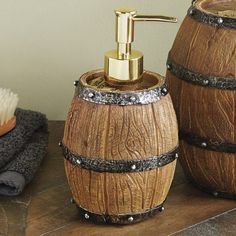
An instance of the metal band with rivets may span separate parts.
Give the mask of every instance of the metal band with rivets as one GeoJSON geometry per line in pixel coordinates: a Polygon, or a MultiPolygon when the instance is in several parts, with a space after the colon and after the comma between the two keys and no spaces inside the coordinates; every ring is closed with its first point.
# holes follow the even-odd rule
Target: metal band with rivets
{"type": "Polygon", "coordinates": [[[162,86],[151,89],[146,89],[142,91],[122,92],[112,92],[100,91],[90,87],[84,86],[79,80],[74,83],[76,87],[76,91],[75,94],[79,97],[87,101],[99,104],[112,105],[119,105],[123,106],[130,105],[143,105],[153,103],[159,101],[162,97],[167,95],[168,93],[168,89],[166,84],[163,84],[162,86]]]}
{"type": "Polygon", "coordinates": [[[224,77],[211,76],[198,73],[192,71],[174,62],[169,55],[167,62],[167,69],[174,75],[178,78],[190,83],[202,86],[228,90],[236,90],[236,78],[224,77]]]}
{"type": "Polygon", "coordinates": [[[82,168],[99,172],[121,173],[128,172],[138,172],[151,170],[160,167],[164,166],[172,162],[178,157],[177,148],[167,153],[157,156],[153,156],[143,160],[106,160],[95,158],[87,157],[80,155],[72,153],[66,146],[61,143],[60,145],[62,148],[63,154],[66,160],[68,160],[71,164],[80,166],[82,168]]]}
{"type": "Polygon", "coordinates": [[[79,210],[80,214],[84,219],[89,220],[90,220],[96,223],[121,224],[131,224],[139,222],[148,218],[155,215],[158,212],[160,212],[164,210],[163,203],[162,204],[155,207],[147,210],[141,213],[129,214],[110,215],[108,214],[99,214],[91,212],[83,208],[76,203],[75,203],[77,206],[79,210]]]}
{"type": "Polygon", "coordinates": [[[200,10],[200,8],[199,10],[194,2],[193,1],[193,5],[189,8],[188,12],[188,16],[197,21],[203,23],[211,25],[215,27],[224,27],[234,29],[236,29],[236,18],[224,17],[217,15],[211,14],[200,10]]]}
{"type": "Polygon", "coordinates": [[[200,190],[209,194],[210,194],[215,197],[231,199],[236,200],[236,193],[232,193],[220,191],[215,189],[211,188],[204,187],[198,184],[193,178],[188,175],[187,176],[187,177],[192,184],[200,190]]]}
{"type": "Polygon", "coordinates": [[[179,134],[180,139],[184,140],[185,141],[189,144],[201,148],[208,150],[220,152],[231,153],[236,153],[236,144],[229,143],[227,142],[223,142],[215,140],[204,138],[192,133],[184,131],[180,131],[179,134]]]}

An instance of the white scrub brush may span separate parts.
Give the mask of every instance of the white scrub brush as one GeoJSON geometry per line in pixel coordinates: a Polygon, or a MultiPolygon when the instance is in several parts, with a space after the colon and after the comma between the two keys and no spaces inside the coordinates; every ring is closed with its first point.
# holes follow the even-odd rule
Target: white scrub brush
{"type": "Polygon", "coordinates": [[[19,100],[18,95],[13,93],[10,89],[6,89],[0,88],[0,136],[1,136],[7,133],[15,127],[16,123],[16,118],[14,114],[19,100]]]}

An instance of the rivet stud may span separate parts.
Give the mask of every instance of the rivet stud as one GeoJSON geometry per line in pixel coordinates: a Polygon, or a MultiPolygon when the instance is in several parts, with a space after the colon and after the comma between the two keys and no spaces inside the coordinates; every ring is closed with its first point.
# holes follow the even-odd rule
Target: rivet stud
{"type": "Polygon", "coordinates": [[[218,18],[217,22],[220,24],[224,23],[223,22],[223,19],[222,18],[218,18]]]}
{"type": "Polygon", "coordinates": [[[136,97],[135,96],[131,96],[130,99],[132,102],[136,101],[136,97]]]}
{"type": "Polygon", "coordinates": [[[129,223],[130,222],[133,222],[134,218],[132,216],[128,218],[129,223]]]}
{"type": "Polygon", "coordinates": [[[90,92],[88,94],[89,99],[90,98],[94,97],[94,93],[90,92]]]}
{"type": "Polygon", "coordinates": [[[135,170],[136,169],[136,165],[134,163],[131,167],[132,170],[135,170]]]}
{"type": "Polygon", "coordinates": [[[203,147],[207,147],[207,143],[206,142],[202,142],[201,145],[203,147]]]}

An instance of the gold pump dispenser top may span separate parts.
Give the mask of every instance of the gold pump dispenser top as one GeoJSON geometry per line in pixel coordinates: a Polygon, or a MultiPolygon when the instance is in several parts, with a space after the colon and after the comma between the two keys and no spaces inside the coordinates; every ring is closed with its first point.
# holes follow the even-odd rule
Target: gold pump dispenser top
{"type": "Polygon", "coordinates": [[[116,34],[117,50],[109,51],[105,53],[105,58],[104,69],[105,77],[108,82],[113,82],[117,83],[122,82],[130,82],[135,81],[141,78],[143,73],[143,55],[141,52],[137,51],[131,49],[131,44],[134,40],[134,21],[148,21],[167,22],[176,23],[177,19],[173,17],[162,16],[158,15],[137,15],[137,11],[133,9],[124,8],[115,10],[116,18],[116,34]]]}

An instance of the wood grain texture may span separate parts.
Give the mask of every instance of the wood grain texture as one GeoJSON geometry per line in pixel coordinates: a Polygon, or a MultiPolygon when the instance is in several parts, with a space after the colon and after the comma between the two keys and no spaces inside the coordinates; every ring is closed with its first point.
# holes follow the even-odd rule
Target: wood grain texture
{"type": "Polygon", "coordinates": [[[196,134],[199,136],[224,142],[236,143],[236,121],[235,112],[236,106],[235,102],[236,95],[235,91],[223,90],[195,85],[184,81],[175,76],[168,71],[167,75],[169,87],[179,124],[179,129],[196,134]]]}
{"type": "Polygon", "coordinates": [[[173,177],[176,163],[176,159],[175,161],[163,167],[150,171],[130,173],[100,173],[83,169],[79,167],[75,167],[67,161],[65,161],[66,171],[68,178],[68,180],[74,199],[82,208],[87,209],[92,212],[103,214],[113,214],[115,215],[129,213],[138,213],[154,207],[163,203],[167,196],[173,177]]]}
{"type": "MultiPolygon", "coordinates": [[[[178,146],[178,140],[177,123],[171,99],[169,94],[157,102],[149,105],[132,105],[128,106],[108,105],[101,105],[85,101],[75,96],[70,109],[65,127],[63,142],[73,153],[89,157],[110,160],[143,160],[149,157],[162,154],[170,151],[178,146]]],[[[176,162],[175,161],[163,167],[148,171],[132,173],[100,173],[75,167],[65,160],[65,167],[70,187],[76,202],[82,207],[94,213],[119,214],[138,213],[159,205],[165,200],[173,178],[176,162]]]]}
{"type": "Polygon", "coordinates": [[[176,62],[181,65],[190,70],[207,75],[209,75],[235,78],[236,71],[235,67],[236,59],[236,42],[235,38],[236,32],[234,29],[214,27],[204,23],[200,23],[187,16],[184,20],[181,26],[177,35],[170,53],[171,58],[176,62]]]}
{"type": "Polygon", "coordinates": [[[111,160],[128,160],[145,159],[152,156],[162,154],[174,149],[178,144],[177,123],[175,114],[169,94],[157,102],[149,105],[132,105],[127,106],[111,105],[100,105],[85,101],[77,97],[74,97],[68,116],[65,127],[65,132],[63,140],[64,144],[74,153],[89,157],[111,160]]]}
{"type": "Polygon", "coordinates": [[[180,156],[188,158],[180,158],[181,164],[187,175],[194,179],[194,180],[199,186],[209,190],[210,191],[216,191],[225,192],[229,193],[236,194],[236,161],[235,154],[224,153],[211,151],[207,151],[203,149],[195,147],[186,143],[185,141],[180,141],[180,156]]]}
{"type": "MultiPolygon", "coordinates": [[[[167,79],[177,116],[180,130],[193,133],[201,137],[222,142],[236,143],[236,91],[213,88],[195,85],[182,80],[178,78],[169,71],[167,73],[167,79]]],[[[178,33],[170,53],[170,57],[175,63],[180,65],[193,72],[214,76],[236,78],[236,30],[227,28],[221,28],[198,22],[187,16],[183,22],[178,33]]],[[[235,161],[236,155],[209,151],[197,148],[182,142],[180,150],[181,154],[180,159],[187,174],[193,178],[197,183],[210,189],[216,189],[219,191],[223,191],[236,193],[236,176],[235,161]]],[[[214,2],[219,4],[219,1],[214,2]]]]}

